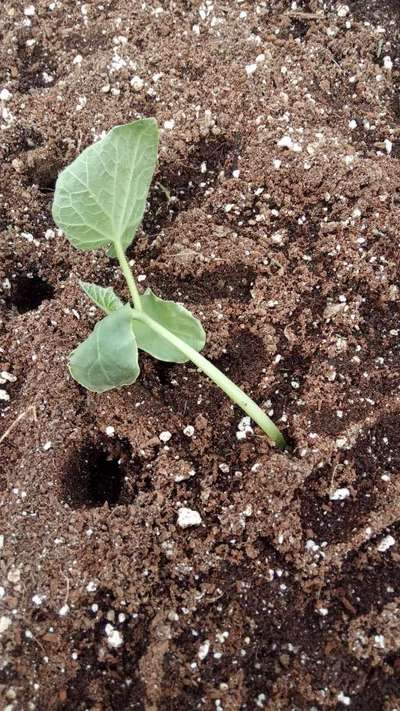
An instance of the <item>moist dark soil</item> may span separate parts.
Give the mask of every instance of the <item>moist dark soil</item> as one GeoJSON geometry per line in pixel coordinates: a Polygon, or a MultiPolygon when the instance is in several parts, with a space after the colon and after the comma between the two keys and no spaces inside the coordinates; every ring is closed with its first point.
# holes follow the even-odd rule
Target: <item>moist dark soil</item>
{"type": "Polygon", "coordinates": [[[12,711],[195,710],[341,710],[394,711],[400,707],[400,349],[399,235],[400,213],[400,8],[397,0],[300,1],[201,0],[31,0],[2,0],[0,23],[0,231],[0,476],[1,502],[0,619],[2,708],[12,711]],[[79,278],[111,286],[127,297],[120,271],[104,254],[77,253],[53,225],[50,208],[57,173],[84,148],[113,126],[144,116],[156,116],[162,130],[159,163],[143,225],[129,252],[136,274],[161,297],[178,299],[202,319],[208,335],[205,353],[270,413],[292,444],[289,452],[276,451],[256,426],[242,440],[236,436],[243,415],[192,365],[165,365],[141,355],[141,377],[134,386],[97,396],[84,391],[67,374],[68,353],[87,335],[99,316],[78,287],[79,278]],[[182,507],[199,513],[202,522],[184,529],[178,523],[182,507]]]}

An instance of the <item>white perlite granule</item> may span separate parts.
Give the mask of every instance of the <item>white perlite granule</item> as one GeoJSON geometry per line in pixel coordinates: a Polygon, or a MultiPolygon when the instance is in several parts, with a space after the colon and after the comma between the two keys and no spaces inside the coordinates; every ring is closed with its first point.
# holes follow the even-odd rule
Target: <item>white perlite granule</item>
{"type": "Polygon", "coordinates": [[[182,528],[186,528],[188,527],[200,525],[202,521],[200,514],[196,511],[185,507],[183,507],[178,510],[178,525],[182,528]]]}
{"type": "Polygon", "coordinates": [[[348,488],[339,488],[329,495],[330,500],[335,501],[342,501],[349,497],[350,496],[350,492],[348,488]]]}
{"type": "Polygon", "coordinates": [[[390,535],[388,535],[382,539],[377,546],[377,550],[380,552],[385,552],[396,543],[395,539],[390,535]]]}
{"type": "Polygon", "coordinates": [[[107,638],[107,642],[110,647],[115,648],[120,647],[123,643],[123,638],[120,632],[113,627],[109,622],[105,627],[105,631],[107,638]]]}

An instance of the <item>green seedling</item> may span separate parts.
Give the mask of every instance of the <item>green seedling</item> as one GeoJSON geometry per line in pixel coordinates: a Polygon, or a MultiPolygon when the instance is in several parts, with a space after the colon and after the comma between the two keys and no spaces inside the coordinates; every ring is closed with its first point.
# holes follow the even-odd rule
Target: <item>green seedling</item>
{"type": "Polygon", "coordinates": [[[190,361],[224,391],[229,398],[254,420],[275,444],[284,449],[286,443],[282,434],[262,409],[236,385],[200,353],[205,344],[206,335],[200,321],[180,304],[159,298],[149,289],[140,294],[125,254],[142,220],[151,181],[156,167],[159,135],[156,120],[144,119],[113,128],[103,139],[85,149],[59,176],[56,185],[52,211],[54,219],[74,247],[81,250],[107,249],[109,256],[117,258],[128,287],[132,303],[123,303],[110,286],[106,288],[82,281],[81,286],[90,299],[107,315],[95,325],[92,334],[71,353],[69,364],[70,372],[75,380],[89,390],[98,393],[134,383],[139,375],[138,348],[159,360],[171,363],[182,363],[190,361]]]}

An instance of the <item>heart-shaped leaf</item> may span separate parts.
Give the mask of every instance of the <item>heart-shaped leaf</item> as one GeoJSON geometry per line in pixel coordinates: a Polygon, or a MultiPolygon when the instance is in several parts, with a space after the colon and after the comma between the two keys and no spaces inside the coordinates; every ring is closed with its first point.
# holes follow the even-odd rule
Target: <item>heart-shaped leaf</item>
{"type": "MultiPolygon", "coordinates": [[[[147,288],[146,293],[140,297],[143,310],[149,317],[163,326],[197,351],[201,351],[205,344],[206,335],[201,323],[185,308],[176,302],[160,299],[151,290],[147,288]]],[[[188,358],[163,338],[155,333],[147,324],[135,319],[133,325],[138,347],[161,361],[180,363],[186,362],[188,358]]]]}
{"type": "Polygon", "coordinates": [[[129,246],[142,219],[151,180],[156,166],[158,143],[158,128],[155,119],[144,119],[128,124],[114,127],[104,138],[88,147],[59,175],[56,185],[52,211],[55,222],[65,233],[70,242],[77,248],[83,250],[90,250],[117,244],[125,250],[129,246]]]}
{"type": "Polygon", "coordinates": [[[109,314],[123,307],[124,304],[111,287],[105,288],[89,282],[80,281],[80,286],[91,300],[101,309],[107,314],[109,314]]]}
{"type": "Polygon", "coordinates": [[[76,381],[91,391],[99,393],[118,387],[131,384],[135,381],[139,374],[138,355],[137,345],[132,326],[132,311],[128,303],[97,323],[91,335],[71,353],[69,365],[71,374],[76,381]]]}

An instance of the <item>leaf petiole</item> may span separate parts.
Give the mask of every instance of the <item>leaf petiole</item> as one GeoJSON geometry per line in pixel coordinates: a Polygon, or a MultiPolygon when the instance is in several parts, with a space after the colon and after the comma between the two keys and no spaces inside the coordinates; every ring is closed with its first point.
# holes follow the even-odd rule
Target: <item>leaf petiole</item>
{"type": "Polygon", "coordinates": [[[209,361],[203,356],[189,345],[165,328],[142,311],[138,311],[132,310],[132,318],[141,321],[185,355],[190,360],[218,386],[222,389],[229,398],[236,404],[253,420],[257,423],[260,427],[275,444],[282,449],[286,448],[286,442],[282,434],[273,422],[259,406],[225,375],[209,361]]]}
{"type": "Polygon", "coordinates": [[[130,294],[132,298],[134,306],[137,311],[142,311],[142,307],[140,295],[133,275],[129,266],[128,260],[126,258],[125,253],[120,243],[116,241],[113,244],[116,256],[120,265],[123,274],[126,280],[130,294]]]}

